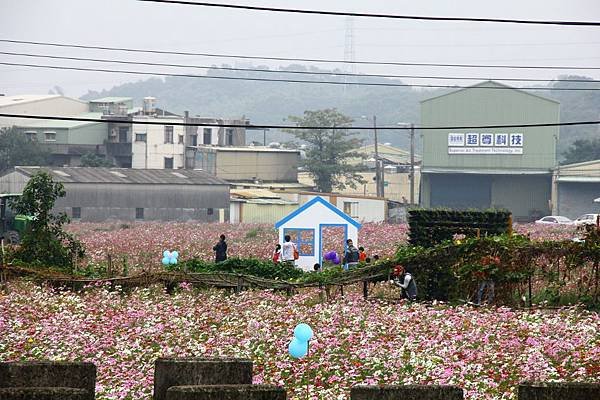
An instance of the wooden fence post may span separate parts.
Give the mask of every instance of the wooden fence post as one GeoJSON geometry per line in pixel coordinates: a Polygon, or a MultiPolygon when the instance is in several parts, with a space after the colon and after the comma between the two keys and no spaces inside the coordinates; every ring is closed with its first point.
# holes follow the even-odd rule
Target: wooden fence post
{"type": "Polygon", "coordinates": [[[364,299],[367,299],[368,297],[368,280],[364,280],[363,283],[363,295],[364,299]]]}

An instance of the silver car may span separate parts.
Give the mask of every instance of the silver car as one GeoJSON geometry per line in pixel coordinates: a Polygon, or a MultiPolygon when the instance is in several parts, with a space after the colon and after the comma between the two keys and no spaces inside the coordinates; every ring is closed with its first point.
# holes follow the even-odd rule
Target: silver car
{"type": "Polygon", "coordinates": [[[535,221],[536,224],[551,225],[573,225],[573,221],[566,217],[560,216],[547,216],[535,221]]]}

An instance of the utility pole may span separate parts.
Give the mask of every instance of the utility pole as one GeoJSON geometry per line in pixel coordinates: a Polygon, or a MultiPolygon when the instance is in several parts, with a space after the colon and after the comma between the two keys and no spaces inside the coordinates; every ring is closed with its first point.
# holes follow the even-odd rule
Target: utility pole
{"type": "Polygon", "coordinates": [[[378,138],[376,120],[376,116],[373,116],[374,139],[375,161],[375,169],[376,191],[377,197],[383,197],[383,185],[382,180],[383,178],[380,172],[380,161],[378,149],[378,138]]]}
{"type": "Polygon", "coordinates": [[[414,127],[414,123],[411,123],[410,126],[410,201],[411,205],[415,205],[415,156],[415,142],[414,127]]]}

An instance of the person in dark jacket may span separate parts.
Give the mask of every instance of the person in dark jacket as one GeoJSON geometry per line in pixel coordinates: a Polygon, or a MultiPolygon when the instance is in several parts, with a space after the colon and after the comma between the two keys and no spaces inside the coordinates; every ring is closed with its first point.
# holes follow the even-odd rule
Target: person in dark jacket
{"type": "Polygon", "coordinates": [[[417,296],[417,288],[416,283],[411,273],[406,270],[404,266],[398,264],[394,269],[393,276],[394,274],[394,279],[390,281],[393,285],[400,287],[402,290],[403,297],[407,298],[410,301],[415,301],[417,296]]]}
{"type": "Polygon", "coordinates": [[[344,265],[344,269],[347,270],[351,269],[357,266],[359,261],[359,252],[357,248],[353,244],[352,239],[347,239],[346,243],[347,245],[343,261],[344,265]]]}
{"type": "Polygon", "coordinates": [[[212,248],[215,252],[215,262],[221,262],[226,260],[227,258],[227,244],[225,240],[226,239],[225,235],[221,234],[219,242],[212,248]]]}

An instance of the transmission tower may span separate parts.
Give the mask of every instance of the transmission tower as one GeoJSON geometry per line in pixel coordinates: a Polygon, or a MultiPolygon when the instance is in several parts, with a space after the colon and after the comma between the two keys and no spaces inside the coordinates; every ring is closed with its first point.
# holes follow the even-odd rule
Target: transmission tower
{"type": "MultiPolygon", "coordinates": [[[[347,17],[345,21],[346,28],[345,31],[345,37],[344,60],[346,63],[346,68],[345,72],[350,73],[356,73],[356,64],[352,63],[355,61],[354,33],[354,21],[352,17],[347,17]]],[[[347,83],[349,78],[348,76],[344,76],[344,82],[347,83]]],[[[344,85],[344,92],[345,94],[349,85],[344,85]]]]}

